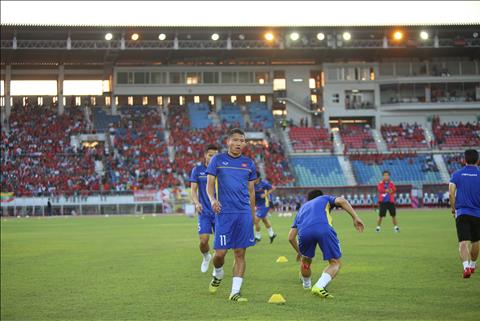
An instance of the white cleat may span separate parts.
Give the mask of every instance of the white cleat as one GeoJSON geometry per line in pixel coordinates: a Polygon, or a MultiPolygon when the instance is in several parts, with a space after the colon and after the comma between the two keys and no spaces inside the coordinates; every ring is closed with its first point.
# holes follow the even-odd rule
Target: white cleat
{"type": "Polygon", "coordinates": [[[212,257],[211,253],[210,255],[209,253],[207,259],[204,258],[201,265],[201,271],[202,273],[206,273],[208,271],[210,260],[211,262],[212,257]]]}

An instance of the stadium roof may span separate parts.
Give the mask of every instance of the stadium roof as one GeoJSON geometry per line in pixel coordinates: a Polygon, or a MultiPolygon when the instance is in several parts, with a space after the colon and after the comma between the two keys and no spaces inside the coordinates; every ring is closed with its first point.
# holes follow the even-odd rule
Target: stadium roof
{"type": "Polygon", "coordinates": [[[406,26],[476,24],[480,22],[480,2],[475,1],[317,1],[151,1],[1,1],[1,23],[19,25],[26,24],[39,25],[84,26],[183,26],[197,27],[204,26],[271,26],[311,26],[315,27],[334,26],[367,26],[400,25],[406,26]]]}

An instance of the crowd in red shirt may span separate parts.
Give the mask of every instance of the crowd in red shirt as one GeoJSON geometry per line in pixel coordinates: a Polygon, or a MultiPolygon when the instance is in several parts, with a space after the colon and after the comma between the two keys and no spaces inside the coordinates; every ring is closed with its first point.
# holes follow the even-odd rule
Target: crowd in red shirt
{"type": "Polygon", "coordinates": [[[61,194],[72,195],[76,193],[79,195],[86,191],[94,189],[101,183],[101,177],[95,173],[94,160],[103,155],[103,148],[77,148],[70,145],[70,136],[84,132],[85,126],[81,110],[77,108],[66,108],[64,115],[57,115],[56,111],[50,108],[27,104],[26,106],[15,106],[11,112],[8,131],[2,131],[1,142],[2,162],[1,181],[2,191],[14,192],[18,196],[29,196],[47,194],[61,194]]]}
{"type": "MultiPolygon", "coordinates": [[[[111,125],[109,130],[112,139],[108,156],[102,143],[93,148],[79,147],[70,144],[71,136],[88,132],[82,110],[78,107],[66,108],[64,115],[58,115],[54,108],[27,105],[23,107],[13,107],[9,122],[9,129],[1,132],[2,171],[0,176],[2,191],[14,192],[18,196],[56,195],[77,196],[86,196],[93,193],[114,191],[118,192],[142,189],[162,189],[187,184],[191,169],[202,160],[205,146],[212,143],[216,144],[222,149],[226,144],[228,130],[239,125],[235,124],[224,124],[203,129],[190,129],[190,122],[183,107],[170,106],[167,123],[170,133],[168,144],[165,138],[165,132],[162,126],[162,117],[157,109],[120,109],[121,119],[117,125],[111,125]],[[105,176],[95,172],[95,161],[101,161],[105,166],[105,176]],[[169,144],[173,149],[175,158],[170,161],[168,149],[169,144]]],[[[255,158],[264,160],[267,177],[274,185],[288,184],[294,180],[287,160],[278,139],[273,139],[266,130],[267,140],[265,145],[257,145],[253,151],[248,147],[246,153],[255,158]]],[[[255,123],[250,126],[257,131],[263,130],[259,124],[255,123]]]]}
{"type": "Polygon", "coordinates": [[[140,112],[133,109],[126,109],[121,111],[121,119],[115,130],[110,129],[110,133],[114,133],[114,149],[113,153],[107,157],[107,166],[112,184],[112,188],[117,191],[125,191],[143,189],[163,189],[167,187],[172,187],[180,183],[175,174],[175,164],[171,163],[168,157],[167,143],[165,142],[164,133],[161,123],[161,114],[155,109],[146,109],[140,112]]]}

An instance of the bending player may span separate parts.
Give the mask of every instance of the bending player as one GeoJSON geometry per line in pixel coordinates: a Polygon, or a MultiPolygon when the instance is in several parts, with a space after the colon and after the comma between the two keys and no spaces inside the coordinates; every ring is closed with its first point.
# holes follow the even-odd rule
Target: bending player
{"type": "Polygon", "coordinates": [[[267,216],[270,208],[270,195],[276,188],[267,181],[261,179],[261,175],[257,172],[257,177],[254,188],[255,190],[256,213],[255,222],[255,241],[261,241],[260,224],[260,220],[262,221],[267,229],[271,244],[277,235],[275,234],[267,216]]]}
{"type": "Polygon", "coordinates": [[[300,209],[295,219],[289,234],[289,241],[297,253],[297,260],[301,260],[301,266],[300,268],[304,289],[311,289],[312,294],[317,295],[323,298],[334,298],[326,289],[327,285],[335,277],[339,270],[341,265],[341,251],[337,235],[332,225],[332,218],[329,211],[333,207],[340,207],[349,213],[353,220],[354,226],[358,231],[362,232],[364,228],[364,224],[355,211],[347,201],[341,197],[335,197],[323,194],[321,190],[314,190],[308,193],[308,200],[300,209]],[[315,285],[311,287],[311,271],[310,266],[315,255],[315,250],[318,243],[323,255],[323,259],[329,262],[328,266],[324,270],[321,276],[315,285]],[[296,238],[298,233],[298,244],[296,238]]]}
{"type": "Polygon", "coordinates": [[[208,250],[210,250],[209,243],[209,236],[214,231],[215,221],[215,215],[211,207],[206,190],[207,182],[207,177],[206,170],[211,158],[218,152],[218,147],[215,145],[208,145],[205,150],[204,158],[204,162],[196,166],[192,169],[190,180],[191,184],[191,196],[198,214],[198,231],[200,242],[199,247],[203,256],[203,260],[201,266],[201,272],[206,273],[212,257],[208,250]]]}
{"type": "Polygon", "coordinates": [[[257,176],[255,164],[251,159],[241,154],[246,144],[245,135],[241,129],[233,129],[229,132],[227,142],[228,152],[215,155],[211,160],[207,169],[207,191],[211,206],[215,214],[215,235],[214,244],[215,254],[213,260],[214,267],[213,276],[209,289],[211,293],[215,293],[220,285],[224,275],[223,265],[228,249],[234,249],[234,261],[232,287],[229,299],[233,301],[246,302],[246,298],[242,297],[240,292],[246,267],[245,256],[246,248],[255,245],[253,229],[253,224],[255,213],[255,201],[254,182],[257,176]]]}

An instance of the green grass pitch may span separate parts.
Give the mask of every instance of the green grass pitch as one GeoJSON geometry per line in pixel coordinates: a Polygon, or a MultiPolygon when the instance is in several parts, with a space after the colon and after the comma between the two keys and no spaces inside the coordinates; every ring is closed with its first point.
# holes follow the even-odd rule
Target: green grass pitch
{"type": "MultiPolygon", "coordinates": [[[[381,233],[375,233],[375,214],[371,212],[359,212],[367,227],[362,235],[355,231],[347,214],[339,211],[334,212],[334,225],[340,238],[344,264],[338,276],[328,288],[336,299],[322,300],[303,290],[298,278],[298,266],[286,236],[293,218],[272,217],[273,225],[279,235],[273,245],[268,244],[265,229],[262,229],[264,240],[247,251],[247,269],[242,293],[250,300],[246,305],[227,301],[231,285],[232,254],[227,255],[225,281],[214,296],[208,292],[211,268],[207,275],[200,272],[201,257],[197,247],[196,220],[184,216],[130,217],[29,218],[1,220],[1,320],[46,320],[50,321],[89,320],[315,320],[480,320],[480,270],[468,280],[461,279],[461,265],[458,255],[454,221],[447,210],[400,211],[399,222],[402,229],[399,234],[393,233],[390,218],[385,223],[381,233]],[[266,304],[273,293],[281,293],[286,299],[286,305],[266,304]],[[288,257],[289,263],[275,263],[280,254],[288,257]]],[[[318,250],[313,265],[314,283],[318,278],[324,264],[318,250]]]]}

